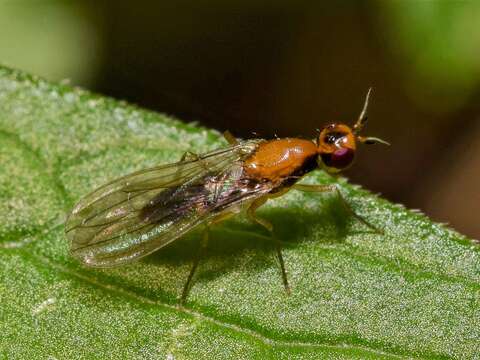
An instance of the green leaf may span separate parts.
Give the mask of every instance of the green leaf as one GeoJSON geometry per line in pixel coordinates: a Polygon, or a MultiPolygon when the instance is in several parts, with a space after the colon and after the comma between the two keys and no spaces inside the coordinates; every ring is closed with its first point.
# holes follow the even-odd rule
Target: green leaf
{"type": "MultiPolygon", "coordinates": [[[[62,85],[54,85],[16,71],[0,68],[0,303],[0,354],[7,358],[97,358],[224,359],[255,358],[296,359],[329,358],[348,359],[413,357],[428,358],[475,358],[480,353],[480,251],[472,241],[401,206],[392,204],[342,180],[338,183],[352,207],[387,232],[382,237],[347,216],[334,196],[292,192],[266,205],[259,213],[274,223],[277,235],[282,242],[293,294],[286,296],[272,245],[262,229],[239,217],[214,227],[207,256],[202,261],[187,303],[183,309],[177,301],[198,246],[199,234],[194,233],[137,263],[113,269],[95,270],[84,268],[69,256],[63,226],[66,214],[82,195],[112,178],[155,164],[176,161],[185,150],[203,152],[225,144],[217,132],[178,122],[167,117],[62,85]]],[[[334,179],[319,171],[305,180],[312,183],[332,183],[334,179]]]]}

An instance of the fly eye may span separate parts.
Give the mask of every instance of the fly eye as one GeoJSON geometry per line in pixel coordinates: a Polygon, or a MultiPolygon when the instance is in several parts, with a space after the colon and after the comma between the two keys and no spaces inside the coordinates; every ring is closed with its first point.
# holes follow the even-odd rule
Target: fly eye
{"type": "Polygon", "coordinates": [[[347,167],[352,163],[354,156],[354,150],[346,147],[338,149],[331,153],[322,153],[321,156],[323,163],[328,167],[338,169],[343,169],[347,167]]]}

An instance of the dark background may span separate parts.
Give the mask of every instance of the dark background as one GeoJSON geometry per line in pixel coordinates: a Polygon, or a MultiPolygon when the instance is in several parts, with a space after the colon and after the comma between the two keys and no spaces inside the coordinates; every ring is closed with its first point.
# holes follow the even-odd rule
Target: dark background
{"type": "Polygon", "coordinates": [[[161,1],[151,2],[26,1],[8,0],[0,3],[0,62],[35,73],[55,81],[66,81],[117,98],[223,131],[228,129],[239,137],[252,137],[253,131],[262,137],[285,136],[314,137],[317,128],[331,121],[354,122],[360,112],[368,87],[374,88],[369,111],[369,122],[364,134],[382,137],[392,143],[391,147],[371,147],[361,150],[356,163],[345,175],[353,181],[392,200],[423,211],[437,221],[447,222],[457,229],[475,238],[480,238],[480,198],[477,188],[480,172],[480,2],[371,1],[347,1],[318,4],[312,1],[161,1]]]}

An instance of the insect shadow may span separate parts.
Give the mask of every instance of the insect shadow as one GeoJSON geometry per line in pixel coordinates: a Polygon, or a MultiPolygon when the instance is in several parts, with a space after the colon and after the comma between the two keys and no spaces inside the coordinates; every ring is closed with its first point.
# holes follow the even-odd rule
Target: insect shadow
{"type": "MultiPolygon", "coordinates": [[[[307,242],[318,242],[326,244],[342,243],[348,235],[360,232],[353,230],[351,224],[356,221],[347,212],[338,199],[334,198],[323,199],[319,205],[312,208],[298,207],[281,207],[271,206],[259,211],[258,215],[272,223],[274,227],[274,236],[281,242],[282,248],[293,248],[307,242]]],[[[254,252],[258,258],[254,266],[270,267],[276,261],[274,243],[270,233],[259,225],[251,223],[243,217],[240,216],[211,227],[208,246],[201,257],[201,263],[197,276],[197,280],[213,279],[225,272],[234,270],[238,266],[243,266],[236,260],[248,252],[254,252]],[[214,262],[214,267],[202,268],[202,264],[214,262]],[[221,261],[210,261],[215,259],[221,259],[221,261]]],[[[151,264],[175,266],[187,262],[193,262],[198,255],[202,233],[201,227],[168,246],[145,258],[143,262],[151,264]]],[[[372,232],[368,228],[361,232],[372,232]]]]}

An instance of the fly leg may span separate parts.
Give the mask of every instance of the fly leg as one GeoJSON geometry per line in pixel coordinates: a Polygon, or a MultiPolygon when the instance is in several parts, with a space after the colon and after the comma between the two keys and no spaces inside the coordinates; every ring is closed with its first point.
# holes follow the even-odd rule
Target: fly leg
{"type": "MultiPolygon", "coordinates": [[[[195,161],[199,161],[202,166],[203,166],[205,170],[208,170],[208,165],[205,161],[201,156],[195,153],[190,151],[186,151],[182,156],[180,160],[180,162],[186,162],[195,161]]],[[[179,175],[181,175],[180,169],[179,171],[179,175]]]]}
{"type": "Polygon", "coordinates": [[[200,159],[199,155],[196,154],[190,151],[186,151],[182,156],[180,162],[189,161],[193,161],[198,160],[200,159]]]}
{"type": "MultiPolygon", "coordinates": [[[[201,161],[200,158],[200,156],[190,151],[186,151],[182,156],[180,160],[180,163],[194,161],[201,161]]],[[[184,169],[180,166],[177,171],[176,176],[178,178],[182,177],[184,169]]]]}
{"type": "Polygon", "coordinates": [[[238,145],[239,143],[238,141],[230,131],[226,130],[223,134],[223,135],[225,139],[230,145],[235,146],[233,145],[238,145]]]}
{"type": "Polygon", "coordinates": [[[255,212],[261,206],[268,200],[268,196],[265,196],[254,201],[247,210],[247,215],[250,220],[262,226],[269,231],[272,237],[273,242],[274,242],[277,255],[280,264],[282,275],[282,280],[287,294],[290,294],[290,287],[288,281],[287,275],[283,258],[281,250],[281,245],[278,239],[274,236],[273,229],[273,225],[268,221],[262,218],[258,217],[255,212]]]}
{"type": "Polygon", "coordinates": [[[201,243],[196,255],[186,282],[183,289],[180,301],[182,305],[185,304],[187,298],[191,287],[191,283],[200,261],[200,259],[204,257],[208,244],[210,232],[210,226],[218,223],[226,219],[234,214],[233,212],[228,212],[218,216],[209,222],[205,227],[202,237],[201,243]]]}
{"type": "Polygon", "coordinates": [[[207,225],[204,230],[201,243],[198,251],[195,258],[189,274],[186,282],[183,288],[180,302],[182,305],[185,304],[190,288],[191,283],[194,275],[198,266],[200,259],[205,253],[208,244],[209,236],[209,226],[207,225]]]}
{"type": "Polygon", "coordinates": [[[364,218],[356,213],[349,204],[344,197],[336,185],[320,185],[298,184],[293,185],[293,189],[306,192],[336,192],[337,195],[340,201],[347,212],[356,219],[374,231],[378,233],[383,235],[385,233],[380,229],[379,229],[364,218]]]}

